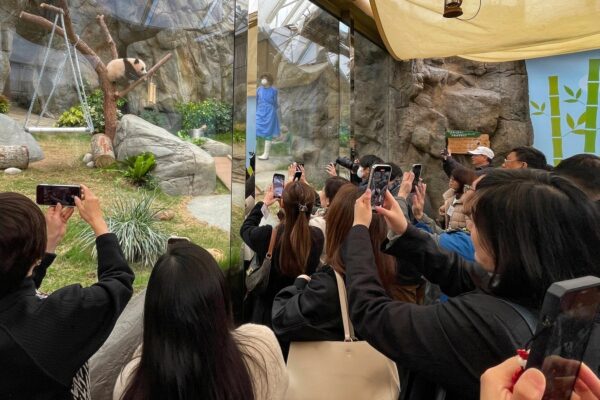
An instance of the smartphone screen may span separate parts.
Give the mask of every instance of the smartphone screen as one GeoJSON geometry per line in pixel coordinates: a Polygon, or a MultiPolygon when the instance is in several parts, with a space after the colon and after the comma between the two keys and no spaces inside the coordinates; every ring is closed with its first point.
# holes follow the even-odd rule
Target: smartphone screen
{"type": "MultiPolygon", "coordinates": [[[[595,286],[586,285],[580,288],[556,290],[555,284],[551,286],[546,295],[540,316],[540,320],[536,332],[540,334],[533,342],[526,368],[534,367],[540,369],[546,377],[546,389],[543,400],[566,400],[570,399],[583,357],[587,347],[594,323],[600,310],[600,279],[594,278],[596,282],[595,286]]],[[[571,282],[594,277],[586,277],[563,282],[571,282]]]]}
{"type": "Polygon", "coordinates": [[[36,204],[43,205],[54,206],[59,203],[68,207],[75,207],[74,195],[81,198],[81,187],[78,185],[57,185],[41,184],[36,186],[36,204]]]}
{"type": "Polygon", "coordinates": [[[281,198],[283,193],[284,186],[285,180],[285,176],[281,174],[274,174],[273,177],[273,189],[274,197],[277,198],[281,198]]]}
{"type": "Polygon", "coordinates": [[[413,175],[414,173],[414,178],[411,192],[415,192],[417,186],[419,182],[421,175],[422,165],[420,164],[413,164],[412,169],[413,175]]]}
{"type": "Polygon", "coordinates": [[[371,202],[372,208],[378,206],[382,206],[385,198],[385,194],[387,190],[391,175],[392,170],[390,165],[382,164],[376,164],[371,167],[371,170],[368,186],[371,191],[371,202]]]}

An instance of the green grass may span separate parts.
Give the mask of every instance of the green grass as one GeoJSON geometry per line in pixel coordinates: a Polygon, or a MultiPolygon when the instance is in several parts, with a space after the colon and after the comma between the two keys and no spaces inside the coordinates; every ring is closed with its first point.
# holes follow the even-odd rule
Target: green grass
{"type": "MultiPolygon", "coordinates": [[[[35,188],[38,183],[63,184],[85,184],[99,197],[103,210],[109,210],[114,199],[129,196],[135,196],[140,189],[133,186],[117,171],[87,168],[81,161],[84,154],[89,151],[90,135],[37,135],[36,137],[46,156],[45,160],[31,164],[29,168],[21,174],[13,176],[0,175],[0,192],[10,191],[22,193],[35,201],[35,188]]],[[[49,293],[63,286],[78,283],[85,287],[97,282],[96,270],[98,262],[92,257],[90,249],[83,249],[76,244],[80,231],[80,219],[76,211],[69,223],[67,234],[57,249],[58,256],[48,272],[40,290],[49,293]]],[[[159,192],[154,202],[156,207],[174,211],[175,217],[170,221],[158,221],[158,228],[168,235],[173,235],[189,237],[193,242],[209,249],[215,249],[222,254],[222,259],[217,261],[226,269],[230,258],[237,259],[239,255],[230,256],[230,243],[229,233],[196,220],[187,210],[187,204],[192,197],[186,196],[170,196],[159,192]]],[[[136,292],[146,287],[151,270],[133,263],[132,267],[137,275],[133,286],[136,292]]],[[[223,184],[218,183],[217,192],[229,193],[223,184]]]]}

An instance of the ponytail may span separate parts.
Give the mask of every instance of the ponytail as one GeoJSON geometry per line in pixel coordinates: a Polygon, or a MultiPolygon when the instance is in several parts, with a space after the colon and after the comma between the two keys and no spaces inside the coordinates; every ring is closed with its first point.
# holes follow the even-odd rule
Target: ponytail
{"type": "Polygon", "coordinates": [[[311,187],[306,184],[299,182],[291,182],[285,189],[283,195],[283,202],[285,214],[285,218],[279,246],[280,250],[278,265],[283,275],[288,276],[296,276],[306,272],[307,265],[312,245],[311,231],[309,225],[310,212],[313,206],[315,195],[311,187]]]}

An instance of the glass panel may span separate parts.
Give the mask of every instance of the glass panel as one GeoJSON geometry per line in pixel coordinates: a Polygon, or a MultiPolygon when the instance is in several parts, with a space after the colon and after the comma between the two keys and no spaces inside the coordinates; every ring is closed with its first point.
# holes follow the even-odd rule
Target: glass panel
{"type": "Polygon", "coordinates": [[[390,57],[384,50],[373,43],[356,31],[354,38],[355,42],[354,51],[355,56],[354,87],[354,102],[352,118],[357,149],[359,156],[374,154],[386,161],[390,159],[388,141],[390,129],[389,116],[389,71],[388,64],[390,57]]]}
{"type": "MultiPolygon", "coordinates": [[[[247,164],[249,160],[246,150],[247,112],[250,101],[247,75],[252,56],[249,43],[250,39],[249,30],[249,0],[236,0],[235,29],[234,87],[233,129],[232,184],[231,212],[232,228],[230,233],[231,243],[231,266],[228,276],[229,285],[231,292],[235,319],[238,323],[242,321],[243,299],[245,294],[243,254],[244,246],[239,233],[245,216],[246,198],[253,200],[253,186],[248,174],[247,164]]],[[[248,203],[251,208],[253,201],[248,203]]]]}
{"type": "Polygon", "coordinates": [[[339,68],[339,27],[337,19],[306,0],[268,0],[260,2],[258,16],[258,46],[257,71],[258,97],[256,115],[257,154],[256,177],[257,190],[265,188],[271,181],[274,173],[287,174],[287,165],[294,161],[304,163],[309,182],[320,188],[327,176],[325,170],[326,165],[337,158],[339,150],[340,91],[339,68]],[[260,84],[262,76],[267,78],[267,85],[260,84]]]}
{"type": "MultiPolygon", "coordinates": [[[[339,81],[340,89],[339,93],[340,101],[340,109],[339,113],[340,117],[339,132],[339,157],[346,158],[350,160],[354,160],[356,153],[355,148],[354,131],[352,123],[352,89],[354,74],[352,62],[354,49],[353,48],[353,33],[350,26],[343,22],[339,22],[339,27],[339,81]]],[[[338,174],[343,177],[350,179],[350,170],[338,167],[338,174]]],[[[347,21],[350,25],[352,21],[347,21]]]]}
{"type": "MultiPolygon", "coordinates": [[[[155,155],[157,166],[150,174],[155,178],[140,189],[119,171],[87,168],[81,160],[90,150],[90,141],[99,138],[85,133],[36,134],[35,138],[45,153],[45,161],[32,163],[27,174],[0,182],[0,191],[18,190],[32,197],[36,191],[34,182],[87,184],[99,195],[108,216],[114,215],[118,201],[137,201],[154,193],[150,188],[154,182],[162,189],[153,200],[153,207],[170,210],[163,221],[154,222],[154,228],[166,235],[186,236],[212,251],[224,269],[229,268],[230,260],[239,260],[239,253],[230,255],[230,232],[239,229],[239,224],[230,229],[231,221],[232,158],[240,156],[240,143],[231,143],[243,126],[233,126],[234,79],[242,75],[243,57],[234,70],[234,49],[240,57],[246,49],[234,47],[235,0],[161,0],[101,1],[69,0],[74,31],[94,54],[79,46],[78,60],[95,131],[115,135],[114,150],[118,160],[150,151],[155,155]],[[98,58],[106,65],[114,58],[125,57],[142,60],[148,70],[169,54],[169,59],[157,69],[155,74],[127,93],[127,88],[143,74],[139,62],[128,65],[123,60],[112,63],[107,77],[97,74],[98,58]],[[105,91],[125,93],[118,110],[109,111],[105,122],[101,86],[105,91]],[[116,133],[110,126],[111,118],[124,114],[116,133]],[[97,14],[104,14],[106,30],[100,25],[97,14]],[[114,41],[114,53],[107,38],[108,33],[114,41]]],[[[39,2],[14,2],[20,9],[0,8],[0,89],[10,102],[10,112],[0,115],[3,125],[13,123],[14,132],[21,132],[30,104],[33,110],[29,127],[87,127],[80,103],[64,40],[57,35],[50,42],[50,31],[55,13],[38,7],[39,2]],[[19,18],[21,11],[51,19],[45,26],[26,18],[19,18]],[[39,95],[32,99],[39,80],[39,95]],[[45,109],[44,115],[38,120],[37,115],[45,109]],[[43,57],[49,45],[48,58],[43,57]]],[[[61,252],[70,252],[71,257],[58,257],[52,282],[79,281],[86,285],[94,282],[87,272],[94,261],[90,251],[75,246],[78,233],[67,237],[61,252]],[[87,269],[78,276],[69,264],[76,260],[87,269]]],[[[135,260],[137,289],[144,286],[150,271],[135,260]]],[[[234,215],[239,214],[243,203],[243,194],[237,198],[233,208],[234,215]]],[[[236,121],[245,119],[236,113],[236,121]]]]}

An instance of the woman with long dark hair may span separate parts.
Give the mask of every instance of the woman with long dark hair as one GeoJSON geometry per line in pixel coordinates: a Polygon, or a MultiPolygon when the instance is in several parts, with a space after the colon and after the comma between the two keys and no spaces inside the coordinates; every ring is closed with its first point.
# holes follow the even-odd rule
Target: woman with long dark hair
{"type": "Polygon", "coordinates": [[[356,201],[354,225],[343,245],[342,258],[346,266],[350,313],[356,332],[382,353],[414,374],[403,398],[410,399],[436,398],[435,386],[446,391],[445,399],[479,399],[479,377],[488,368],[512,356],[532,338],[531,321],[537,318],[546,291],[553,282],[591,275],[600,276],[600,213],[593,203],[574,185],[565,179],[540,170],[518,170],[493,170],[478,183],[476,189],[466,205],[466,212],[471,215],[470,229],[475,249],[476,264],[470,263],[455,254],[441,251],[429,235],[410,225],[392,197],[388,195],[384,208],[377,208],[395,234],[386,251],[402,260],[414,263],[427,279],[439,285],[444,293],[451,296],[448,302],[429,306],[421,306],[393,300],[387,294],[376,275],[368,229],[372,218],[369,192],[356,201]]]}
{"type": "Polygon", "coordinates": [[[179,243],[158,259],[149,280],[145,299],[144,314],[143,344],[134,358],[124,369],[117,380],[113,400],[184,400],[193,399],[236,400],[283,399],[287,388],[287,375],[279,346],[273,332],[263,326],[247,324],[234,330],[230,298],[223,274],[214,258],[204,249],[191,243],[179,243]]]}
{"type": "MultiPolygon", "coordinates": [[[[287,286],[293,284],[295,278],[301,274],[312,274],[319,265],[319,258],[322,251],[324,238],[321,230],[315,227],[309,227],[309,220],[315,199],[314,190],[308,185],[298,181],[287,183],[284,189],[282,199],[282,206],[285,216],[283,221],[278,228],[274,250],[272,256],[272,265],[270,273],[268,286],[263,293],[251,293],[252,309],[251,321],[271,326],[271,311],[274,297],[278,291],[287,286]]],[[[277,202],[270,187],[265,196],[264,202],[257,203],[242,225],[240,233],[243,240],[256,254],[259,264],[263,261],[267,253],[273,227],[269,225],[259,226],[260,222],[263,217],[263,205],[267,207],[277,202]]]]}
{"type": "MultiPolygon", "coordinates": [[[[347,182],[338,191],[328,210],[326,217],[327,225],[327,245],[326,264],[310,276],[303,274],[296,278],[293,285],[286,287],[277,294],[273,306],[273,328],[279,340],[285,342],[303,340],[343,340],[344,336],[339,303],[339,298],[334,270],[345,277],[345,267],[340,253],[342,243],[352,227],[355,200],[362,194],[357,186],[347,182]]],[[[374,253],[376,269],[383,284],[391,296],[396,272],[396,261],[394,257],[377,250],[374,253]]],[[[374,249],[379,249],[386,237],[387,231],[384,219],[380,216],[376,216],[369,230],[370,240],[374,249]]]]}

